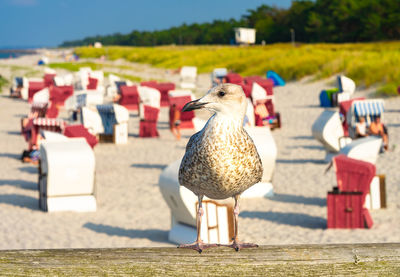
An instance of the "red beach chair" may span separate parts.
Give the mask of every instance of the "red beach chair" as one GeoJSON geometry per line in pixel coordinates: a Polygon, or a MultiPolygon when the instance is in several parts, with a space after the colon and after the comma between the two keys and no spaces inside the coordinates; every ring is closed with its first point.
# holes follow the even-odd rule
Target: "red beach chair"
{"type": "Polygon", "coordinates": [[[27,142],[29,141],[31,129],[33,126],[33,119],[40,117],[46,117],[46,116],[48,109],[48,103],[32,103],[30,112],[27,117],[21,118],[21,133],[24,137],[27,142]]]}
{"type": "Polygon", "coordinates": [[[60,119],[48,118],[37,118],[33,119],[33,126],[31,129],[31,134],[29,144],[29,150],[31,150],[35,148],[38,144],[38,136],[41,130],[54,131],[52,132],[62,133],[62,131],[65,127],[65,125],[66,125],[64,121],[60,119]]]}
{"type": "Polygon", "coordinates": [[[141,120],[140,123],[139,137],[159,137],[159,134],[157,128],[157,123],[159,112],[160,110],[157,108],[145,105],[144,106],[144,119],[141,120]]]}
{"type": "Polygon", "coordinates": [[[256,113],[256,103],[264,104],[268,112],[268,116],[267,118],[269,121],[269,125],[271,129],[277,128],[281,128],[281,122],[280,113],[275,111],[274,103],[273,86],[273,81],[269,79],[257,79],[258,80],[253,80],[252,84],[252,96],[251,94],[252,101],[255,107],[255,126],[264,126],[264,121],[263,123],[264,118],[261,118],[260,114],[256,113]]]}
{"type": "Polygon", "coordinates": [[[169,91],[174,90],[175,90],[175,84],[166,82],[167,83],[158,83],[155,81],[144,81],[146,82],[141,82],[141,86],[145,86],[149,87],[154,88],[160,91],[161,97],[161,106],[164,107],[169,106],[169,97],[168,95],[169,91]]]}
{"type": "Polygon", "coordinates": [[[28,93],[28,102],[31,103],[33,99],[34,94],[39,91],[45,88],[46,86],[44,81],[31,81],[29,82],[28,93]]]}
{"type": "Polygon", "coordinates": [[[43,78],[44,80],[45,86],[48,87],[52,85],[54,85],[54,76],[55,78],[56,74],[45,74],[43,78]]]}
{"type": "MultiPolygon", "coordinates": [[[[173,120],[174,114],[173,105],[175,105],[175,109],[182,110],[182,109],[184,105],[192,100],[192,98],[190,95],[178,96],[171,96],[170,94],[169,103],[170,101],[169,120],[171,126],[173,120]]],[[[180,122],[181,120],[180,128],[183,129],[193,129],[194,127],[193,119],[195,115],[194,111],[190,111],[186,112],[181,112],[180,115],[180,122]]]]}
{"type": "Polygon", "coordinates": [[[239,85],[243,83],[243,78],[239,74],[231,72],[232,73],[228,73],[225,78],[226,78],[226,82],[229,83],[237,84],[239,85]]]}
{"type": "Polygon", "coordinates": [[[120,87],[121,91],[121,97],[119,100],[119,104],[125,107],[129,110],[138,110],[139,100],[139,96],[137,88],[137,86],[122,86],[120,87]]]}
{"type": "Polygon", "coordinates": [[[356,98],[346,101],[344,101],[340,102],[339,107],[339,111],[343,116],[343,120],[342,124],[344,133],[344,136],[349,136],[349,122],[347,122],[347,114],[351,107],[352,103],[356,100],[363,100],[366,98],[362,97],[358,97],[360,98],[356,98]]]}
{"type": "Polygon", "coordinates": [[[74,125],[66,126],[64,130],[64,135],[68,137],[81,137],[85,138],[87,142],[91,147],[92,149],[98,142],[98,141],[97,137],[91,134],[84,126],[80,124],[81,125],[74,125]]]}
{"type": "Polygon", "coordinates": [[[169,83],[165,82],[167,83],[158,83],[156,89],[158,89],[160,91],[161,95],[161,106],[164,107],[168,107],[169,105],[169,94],[168,96],[169,91],[174,90],[175,90],[175,84],[173,83],[169,83]]]}
{"type": "Polygon", "coordinates": [[[64,104],[65,100],[69,97],[72,96],[74,91],[73,86],[51,86],[49,90],[50,92],[50,101],[53,105],[60,106],[64,106],[64,104]]]}
{"type": "Polygon", "coordinates": [[[328,193],[327,206],[328,204],[328,228],[372,228],[373,222],[368,210],[364,206],[366,197],[370,190],[370,184],[376,172],[376,166],[370,163],[350,158],[344,155],[341,155],[334,157],[333,162],[336,173],[338,187],[337,191],[328,193]]]}
{"type": "Polygon", "coordinates": [[[253,83],[253,82],[265,80],[260,76],[248,76],[244,78],[244,83],[248,85],[252,85],[253,83]]]}
{"type": "Polygon", "coordinates": [[[154,86],[158,85],[157,84],[157,81],[153,80],[149,80],[151,81],[144,81],[139,84],[142,86],[146,86],[154,88],[154,86]]]}

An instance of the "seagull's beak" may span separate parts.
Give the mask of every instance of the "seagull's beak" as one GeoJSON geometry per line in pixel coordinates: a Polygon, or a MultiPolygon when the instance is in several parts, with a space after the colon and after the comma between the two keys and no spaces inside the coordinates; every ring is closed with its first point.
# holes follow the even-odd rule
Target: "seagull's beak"
{"type": "Polygon", "coordinates": [[[182,112],[191,111],[198,109],[204,108],[203,107],[207,104],[209,103],[205,102],[199,102],[200,99],[199,99],[186,103],[182,110],[182,112]]]}

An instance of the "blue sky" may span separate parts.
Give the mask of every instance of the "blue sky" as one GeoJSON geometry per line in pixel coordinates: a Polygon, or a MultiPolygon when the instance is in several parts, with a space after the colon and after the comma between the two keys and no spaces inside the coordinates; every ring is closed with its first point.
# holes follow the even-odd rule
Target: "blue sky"
{"type": "Polygon", "coordinates": [[[152,0],[142,1],[134,0],[0,0],[0,48],[11,47],[56,46],[66,40],[80,39],[87,36],[111,34],[116,32],[127,33],[133,30],[149,30],[164,29],[182,24],[209,22],[215,19],[221,19],[238,18],[249,9],[254,9],[262,4],[274,5],[280,7],[289,7],[292,0],[152,0]]]}

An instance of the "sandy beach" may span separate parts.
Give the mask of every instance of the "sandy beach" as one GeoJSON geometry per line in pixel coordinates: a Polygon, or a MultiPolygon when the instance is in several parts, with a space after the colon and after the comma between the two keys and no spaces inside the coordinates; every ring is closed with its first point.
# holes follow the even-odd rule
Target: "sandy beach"
{"type": "MultiPolygon", "coordinates": [[[[161,138],[139,139],[139,119],[135,111],[130,113],[129,128],[129,141],[128,145],[98,144],[94,149],[96,160],[96,181],[98,192],[98,210],[92,213],[78,213],[68,212],[46,213],[38,209],[37,166],[22,163],[19,158],[27,145],[20,133],[20,118],[29,112],[28,102],[8,98],[8,88],[3,88],[0,100],[0,249],[77,248],[173,246],[167,239],[170,226],[170,211],[159,190],[158,181],[159,175],[167,165],[183,156],[186,144],[193,131],[185,129],[181,141],[176,141],[168,128],[168,108],[162,108],[158,125],[161,138]]],[[[390,148],[397,145],[393,151],[378,155],[377,172],[386,175],[387,209],[370,211],[375,224],[372,229],[344,230],[326,230],[327,211],[326,194],[336,183],[334,169],[323,175],[327,165],[323,162],[325,152],[321,144],[311,136],[311,125],[324,109],[319,107],[319,94],[321,89],[333,87],[334,77],[326,80],[314,81],[310,78],[290,83],[283,87],[274,88],[276,108],[282,115],[282,128],[272,132],[278,148],[278,155],[273,180],[275,196],[271,198],[244,199],[241,203],[240,228],[241,239],[264,245],[293,244],[387,242],[400,242],[400,97],[385,99],[385,123],[389,129],[390,148]]],[[[40,56],[26,56],[12,60],[0,60],[0,74],[6,78],[25,74],[30,70],[42,77],[42,68],[33,65],[40,56]]],[[[177,81],[177,75],[170,74],[163,70],[135,64],[136,76],[177,81]]],[[[200,74],[198,96],[205,93],[210,84],[209,74],[200,74]]],[[[355,95],[371,97],[372,89],[364,90],[358,88],[355,95]]]]}

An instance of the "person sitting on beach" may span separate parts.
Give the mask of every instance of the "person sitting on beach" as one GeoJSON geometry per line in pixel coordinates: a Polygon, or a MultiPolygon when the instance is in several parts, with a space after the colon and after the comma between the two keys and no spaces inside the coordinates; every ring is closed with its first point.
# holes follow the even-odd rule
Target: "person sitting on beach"
{"type": "Polygon", "coordinates": [[[255,115],[259,117],[262,121],[262,125],[265,126],[269,126],[269,113],[265,105],[265,101],[261,100],[257,100],[256,103],[254,110],[255,115]]]}
{"type": "Polygon", "coordinates": [[[367,127],[365,119],[365,117],[360,117],[360,121],[357,123],[356,124],[356,137],[359,138],[368,136],[367,131],[367,127]]]}
{"type": "Polygon", "coordinates": [[[171,107],[170,114],[171,119],[170,124],[170,129],[173,134],[176,138],[178,140],[180,140],[181,135],[180,132],[180,126],[181,122],[180,117],[181,116],[180,111],[181,110],[177,109],[175,104],[174,103],[171,107]]]}
{"type": "Polygon", "coordinates": [[[382,137],[383,142],[383,146],[385,150],[388,150],[388,144],[389,146],[388,137],[388,133],[386,127],[381,123],[381,119],[380,116],[376,116],[374,119],[374,121],[370,124],[369,131],[370,134],[373,135],[382,137]]]}

